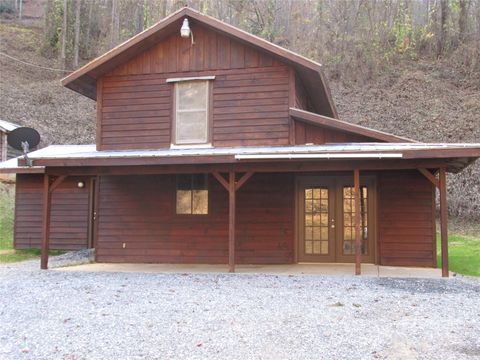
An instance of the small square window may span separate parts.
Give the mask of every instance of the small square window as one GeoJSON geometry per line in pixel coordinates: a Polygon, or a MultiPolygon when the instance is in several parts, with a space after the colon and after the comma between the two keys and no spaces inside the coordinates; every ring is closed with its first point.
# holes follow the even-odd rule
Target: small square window
{"type": "Polygon", "coordinates": [[[174,141],[175,145],[193,144],[207,144],[209,140],[209,85],[209,81],[199,81],[184,81],[175,83],[175,136],[174,141]]]}
{"type": "Polygon", "coordinates": [[[177,175],[176,200],[176,213],[179,214],[203,215],[208,214],[208,176],[205,174],[194,174],[192,175],[177,175]]]}

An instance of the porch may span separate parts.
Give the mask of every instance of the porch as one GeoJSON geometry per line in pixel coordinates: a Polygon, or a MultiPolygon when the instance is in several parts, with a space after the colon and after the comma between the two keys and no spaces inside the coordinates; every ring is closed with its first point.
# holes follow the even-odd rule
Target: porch
{"type": "MultiPolygon", "coordinates": [[[[81,265],[55,268],[53,270],[71,272],[104,272],[127,273],[137,272],[140,273],[169,273],[192,274],[225,274],[228,270],[228,266],[219,264],[215,265],[201,264],[156,264],[134,263],[92,263],[81,265]]],[[[299,263],[297,264],[269,265],[236,265],[235,272],[241,274],[256,274],[271,275],[294,276],[304,275],[337,276],[351,276],[355,271],[355,263],[299,263]]],[[[442,278],[442,269],[411,267],[386,266],[370,264],[361,264],[361,274],[368,277],[391,278],[442,278]]]]}
{"type": "MultiPolygon", "coordinates": [[[[35,166],[44,166],[42,212],[42,268],[47,269],[53,192],[61,191],[64,180],[80,178],[79,187],[90,191],[88,206],[90,247],[97,248],[97,262],[130,263],[227,264],[230,272],[245,264],[292,264],[308,262],[339,263],[351,262],[356,275],[361,273],[361,264],[400,266],[436,267],[434,191],[440,189],[443,276],[448,276],[447,234],[446,221],[446,171],[458,172],[471,161],[476,152],[462,146],[438,144],[366,144],[252,148],[224,148],[187,150],[97,151],[90,146],[70,148],[52,147],[30,154],[35,166]],[[192,210],[195,202],[194,193],[211,192],[199,216],[178,210],[180,194],[187,195],[192,210]],[[203,185],[197,188],[194,174],[205,175],[203,185]],[[191,187],[187,189],[178,176],[189,175],[191,187]]],[[[19,167],[25,167],[20,158],[19,167]]]]}

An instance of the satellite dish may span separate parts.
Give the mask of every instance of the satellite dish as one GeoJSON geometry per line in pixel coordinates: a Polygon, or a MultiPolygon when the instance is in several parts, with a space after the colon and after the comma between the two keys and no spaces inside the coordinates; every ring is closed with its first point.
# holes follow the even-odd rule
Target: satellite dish
{"type": "Polygon", "coordinates": [[[40,135],[35,129],[26,127],[20,127],[11,131],[7,136],[7,141],[10,146],[18,150],[23,151],[23,155],[27,166],[32,166],[32,161],[28,158],[28,154],[29,150],[35,147],[39,144],[40,140],[40,135]]]}
{"type": "Polygon", "coordinates": [[[25,153],[39,144],[40,140],[40,135],[35,129],[27,127],[19,127],[10,132],[7,136],[7,141],[9,145],[15,149],[22,151],[25,153]]]}

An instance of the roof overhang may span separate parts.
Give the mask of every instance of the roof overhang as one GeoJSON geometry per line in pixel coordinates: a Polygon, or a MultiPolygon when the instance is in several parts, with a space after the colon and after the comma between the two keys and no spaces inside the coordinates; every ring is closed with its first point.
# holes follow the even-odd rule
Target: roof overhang
{"type": "Polygon", "coordinates": [[[280,164],[311,163],[329,164],[328,168],[336,168],[330,164],[342,164],[341,167],[362,168],[360,164],[368,164],[369,169],[380,169],[388,163],[388,169],[425,167],[432,168],[446,167],[450,172],[458,172],[480,157],[480,144],[433,144],[411,143],[350,143],[348,144],[337,144],[267,147],[208,148],[190,149],[133,150],[117,151],[95,151],[95,145],[55,145],[30,153],[29,157],[32,161],[34,166],[30,168],[26,167],[22,158],[9,160],[11,166],[0,165],[0,172],[6,173],[11,172],[17,173],[26,172],[44,172],[47,167],[61,168],[72,167],[96,167],[101,168],[127,166],[172,166],[195,165],[222,165],[241,166],[254,163],[258,164],[275,163],[280,172],[281,168],[280,164]],[[16,166],[11,162],[16,160],[16,166]]]}
{"type": "Polygon", "coordinates": [[[21,126],[7,121],[3,120],[0,119],[0,132],[8,133],[19,127],[21,126]]]}
{"type": "Polygon", "coordinates": [[[45,166],[25,166],[18,163],[21,162],[20,157],[16,158],[13,158],[3,162],[0,162],[0,174],[30,174],[45,173],[45,166]]]}
{"type": "Polygon", "coordinates": [[[141,52],[145,51],[174,33],[179,32],[183,20],[186,16],[190,21],[190,25],[193,29],[196,25],[200,25],[266,53],[279,60],[294,67],[300,75],[308,93],[312,98],[312,102],[317,112],[323,109],[323,114],[328,108],[328,116],[337,117],[337,112],[322,69],[322,65],[309,59],[214,18],[187,7],[184,7],[147,29],[95,59],[62,79],[62,84],[67,87],[96,101],[96,79],[109,72],[119,65],[130,60],[141,52]]]}
{"type": "Polygon", "coordinates": [[[310,124],[329,128],[346,132],[357,135],[361,135],[375,140],[394,143],[412,143],[417,142],[411,139],[376,130],[326,116],[317,114],[296,108],[290,108],[290,115],[293,119],[310,124]]]}

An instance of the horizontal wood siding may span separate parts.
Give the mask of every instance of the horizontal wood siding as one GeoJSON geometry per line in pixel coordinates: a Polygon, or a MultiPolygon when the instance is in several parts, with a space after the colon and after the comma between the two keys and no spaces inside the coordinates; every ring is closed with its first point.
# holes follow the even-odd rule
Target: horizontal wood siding
{"type": "Polygon", "coordinates": [[[255,174],[237,193],[237,203],[236,262],[242,264],[273,264],[292,263],[294,251],[295,206],[294,187],[294,174],[255,174]]]}
{"type": "MultiPolygon", "coordinates": [[[[100,181],[98,218],[97,261],[104,262],[196,263],[227,264],[228,250],[228,202],[227,191],[213,178],[209,177],[209,215],[175,215],[175,176],[153,175],[151,176],[101,177],[100,181]]],[[[293,200],[293,181],[290,175],[271,175],[254,175],[238,193],[237,218],[237,263],[287,263],[293,260],[293,201],[287,201],[289,192],[293,200]],[[265,184],[271,184],[274,176],[278,184],[265,188],[265,184]]]]}
{"type": "Polygon", "coordinates": [[[298,145],[309,144],[307,143],[316,144],[335,143],[358,142],[367,142],[378,141],[364,136],[352,134],[347,132],[330,129],[325,127],[306,124],[299,121],[295,121],[295,143],[298,145]]]}
{"type": "MultiPolygon", "coordinates": [[[[50,249],[73,250],[86,248],[88,235],[88,208],[89,180],[77,178],[68,178],[52,193],[50,249]],[[85,188],[79,189],[76,184],[81,180],[85,182],[85,188]]],[[[26,175],[18,174],[16,180],[15,225],[15,249],[39,248],[41,243],[42,213],[43,175],[26,175]]]]}
{"type": "Polygon", "coordinates": [[[5,161],[7,158],[7,154],[6,139],[6,135],[5,133],[0,131],[0,162],[3,161],[5,161]]]}
{"type": "Polygon", "coordinates": [[[288,100],[289,84],[288,67],[250,47],[198,26],[194,31],[195,35],[195,44],[191,45],[190,39],[184,40],[176,34],[120,66],[102,78],[102,88],[97,103],[101,108],[98,115],[100,124],[98,145],[101,150],[130,149],[152,149],[170,146],[173,111],[173,84],[166,84],[166,78],[211,75],[217,76],[213,83],[213,119],[212,140],[214,146],[288,145],[289,127],[288,100]]]}
{"type": "Polygon", "coordinates": [[[283,66],[271,68],[259,68],[254,72],[245,69],[242,73],[221,75],[213,82],[213,146],[289,145],[289,128],[288,99],[289,83],[288,68],[283,66]]]}
{"type": "Polygon", "coordinates": [[[166,78],[153,75],[152,78],[139,77],[133,76],[125,78],[121,77],[105,77],[103,81],[100,140],[101,150],[130,149],[152,149],[170,146],[170,136],[172,101],[172,85],[165,82],[166,78]]]}
{"type": "Polygon", "coordinates": [[[381,265],[402,266],[425,266],[432,267],[436,266],[435,249],[435,235],[434,226],[435,216],[433,204],[434,198],[433,188],[429,181],[416,171],[392,171],[380,173],[378,185],[379,194],[378,229],[379,256],[381,265]]]}
{"type": "Polygon", "coordinates": [[[303,110],[316,112],[312,109],[311,102],[311,101],[308,96],[304,86],[300,78],[297,73],[295,80],[295,107],[303,110]]]}

